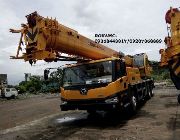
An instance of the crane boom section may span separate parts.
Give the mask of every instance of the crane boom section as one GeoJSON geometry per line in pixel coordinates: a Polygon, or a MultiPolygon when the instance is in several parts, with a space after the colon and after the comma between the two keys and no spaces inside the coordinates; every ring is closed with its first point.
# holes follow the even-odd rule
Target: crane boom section
{"type": "Polygon", "coordinates": [[[22,34],[18,48],[17,55],[12,57],[14,59],[23,59],[26,61],[34,62],[38,60],[52,61],[56,61],[59,58],[61,58],[61,53],[63,53],[67,54],[72,57],[75,56],[93,60],[108,58],[114,56],[114,57],[118,57],[120,56],[119,52],[113,50],[103,45],[95,43],[94,41],[85,37],[81,35],[76,31],[65,26],[61,24],[55,19],[53,19],[45,18],[37,14],[37,12],[35,12],[31,14],[26,16],[28,23],[26,24],[22,24],[23,29],[19,30],[10,29],[11,32],[16,33],[20,32],[22,34]],[[27,51],[25,53],[24,51],[22,56],[19,56],[19,52],[21,48],[21,45],[23,39],[24,41],[26,46],[25,50],[27,51]]]}

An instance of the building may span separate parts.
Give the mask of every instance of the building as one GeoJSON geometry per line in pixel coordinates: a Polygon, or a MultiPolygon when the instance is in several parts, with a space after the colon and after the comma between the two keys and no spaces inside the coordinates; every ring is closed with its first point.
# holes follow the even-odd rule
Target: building
{"type": "Polygon", "coordinates": [[[7,74],[0,74],[0,85],[8,86],[6,85],[8,85],[7,74]]]}
{"type": "Polygon", "coordinates": [[[25,79],[26,83],[28,81],[30,81],[31,73],[24,73],[25,75],[25,79]]]}

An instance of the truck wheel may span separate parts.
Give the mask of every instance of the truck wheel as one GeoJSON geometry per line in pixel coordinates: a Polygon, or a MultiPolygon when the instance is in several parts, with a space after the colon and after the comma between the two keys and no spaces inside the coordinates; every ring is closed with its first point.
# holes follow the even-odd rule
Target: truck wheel
{"type": "Polygon", "coordinates": [[[150,93],[152,98],[154,96],[154,92],[152,88],[150,88],[150,93]]]}
{"type": "Polygon", "coordinates": [[[130,104],[129,105],[126,109],[126,112],[128,116],[131,115],[129,116],[136,114],[137,108],[137,100],[135,96],[132,96],[130,100],[130,104]]]}
{"type": "Polygon", "coordinates": [[[177,98],[179,105],[180,103],[180,93],[177,98]]]}
{"type": "Polygon", "coordinates": [[[151,99],[151,95],[152,97],[151,92],[152,91],[148,86],[146,89],[147,94],[146,92],[146,98],[147,100],[151,99]]]}

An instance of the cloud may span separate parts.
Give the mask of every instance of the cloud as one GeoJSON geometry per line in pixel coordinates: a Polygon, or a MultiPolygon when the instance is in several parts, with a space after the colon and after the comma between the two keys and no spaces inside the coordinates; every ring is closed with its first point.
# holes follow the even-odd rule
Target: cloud
{"type": "MultiPolygon", "coordinates": [[[[0,15],[1,19],[0,34],[0,73],[8,73],[8,78],[10,83],[14,84],[24,79],[24,73],[41,74],[42,76],[44,68],[49,67],[58,67],[66,62],[48,63],[42,62],[38,62],[36,66],[31,67],[26,61],[26,63],[21,60],[10,60],[8,56],[16,54],[16,50],[20,35],[18,34],[12,34],[8,32],[9,28],[19,28],[21,23],[26,23],[25,15],[26,15],[37,10],[39,14],[45,17],[56,17],[59,22],[67,26],[76,30],[83,35],[90,38],[94,40],[95,39],[94,34],[97,33],[114,33],[120,38],[135,38],[133,39],[143,38],[147,39],[152,38],[163,39],[167,34],[165,21],[164,16],[166,12],[170,6],[179,7],[179,3],[176,1],[153,0],[149,1],[139,0],[125,0],[127,1],[117,0],[112,1],[110,0],[70,0],[66,1],[62,0],[56,0],[52,1],[46,0],[30,1],[26,0],[22,1],[16,0],[0,0],[0,8],[1,10],[0,15]]],[[[104,44],[107,46],[117,51],[121,51],[126,54],[130,54],[132,55],[137,53],[146,52],[151,60],[159,60],[159,49],[165,47],[163,43],[159,44],[127,44],[119,43],[115,44],[104,44]]]]}

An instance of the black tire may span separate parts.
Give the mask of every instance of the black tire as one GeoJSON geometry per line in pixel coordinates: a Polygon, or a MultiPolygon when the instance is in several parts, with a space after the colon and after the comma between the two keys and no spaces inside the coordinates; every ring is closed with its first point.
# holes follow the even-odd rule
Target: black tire
{"type": "Polygon", "coordinates": [[[179,105],[180,103],[180,93],[177,98],[179,105]]]}
{"type": "Polygon", "coordinates": [[[179,91],[180,89],[180,77],[176,76],[173,71],[174,70],[170,69],[170,76],[175,86],[179,91]]]}
{"type": "Polygon", "coordinates": [[[152,98],[154,96],[154,92],[152,88],[150,86],[150,92],[152,98]]]}
{"type": "Polygon", "coordinates": [[[15,95],[12,95],[11,98],[14,99],[15,99],[15,95]]]}
{"type": "Polygon", "coordinates": [[[137,110],[137,100],[135,96],[133,95],[130,99],[129,105],[126,109],[126,113],[128,116],[132,116],[132,115],[136,114],[137,110]]]}
{"type": "Polygon", "coordinates": [[[87,109],[87,113],[92,114],[96,114],[96,110],[89,109],[88,111],[87,109]]]}
{"type": "Polygon", "coordinates": [[[146,88],[146,98],[147,100],[151,99],[152,96],[151,91],[152,91],[148,85],[146,88]]]}

